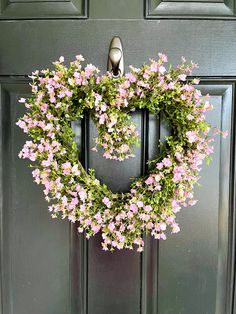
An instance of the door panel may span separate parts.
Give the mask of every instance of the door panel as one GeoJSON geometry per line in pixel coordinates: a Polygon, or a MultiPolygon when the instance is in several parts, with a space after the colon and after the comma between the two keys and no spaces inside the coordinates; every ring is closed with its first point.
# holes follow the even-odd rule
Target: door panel
{"type": "Polygon", "coordinates": [[[30,170],[27,166],[27,162],[20,160],[17,155],[26,138],[15,125],[17,118],[23,114],[22,106],[19,106],[18,97],[29,96],[28,82],[16,80],[1,80],[1,97],[0,101],[1,109],[1,175],[3,179],[1,185],[1,245],[2,261],[1,266],[3,313],[16,314],[43,314],[70,313],[70,291],[69,258],[70,227],[68,223],[51,219],[46,210],[46,206],[41,189],[33,183],[30,170]]]}
{"type": "MultiPolygon", "coordinates": [[[[232,148],[230,144],[232,132],[228,138],[223,140],[218,137],[214,144],[215,151],[212,164],[208,167],[204,165],[201,175],[200,183],[202,186],[195,188],[196,198],[199,200],[196,206],[189,208],[183,209],[179,216],[179,221],[181,222],[182,230],[178,235],[170,237],[169,240],[160,243],[159,252],[159,313],[183,313],[215,313],[219,314],[225,312],[230,303],[227,294],[227,263],[231,261],[228,258],[228,247],[231,247],[232,240],[231,236],[232,232],[232,223],[231,219],[233,210],[230,198],[230,189],[232,177],[232,169],[230,163],[231,150],[232,148]]],[[[208,115],[208,121],[217,127],[223,129],[231,129],[232,106],[234,102],[233,93],[234,84],[218,85],[208,83],[200,88],[203,94],[209,93],[215,110],[208,115]]]]}
{"type": "Polygon", "coordinates": [[[235,0],[205,0],[201,1],[191,0],[186,1],[180,0],[175,1],[173,0],[145,0],[145,10],[146,18],[150,19],[167,18],[177,18],[181,19],[184,18],[188,18],[195,19],[193,18],[221,19],[226,18],[235,19],[235,0]]]}
{"type": "Polygon", "coordinates": [[[204,20],[200,22],[196,20],[160,20],[156,21],[138,20],[92,20],[79,20],[53,21],[18,21],[17,23],[1,21],[0,44],[1,57],[0,62],[1,75],[27,75],[37,68],[41,69],[51,67],[51,62],[57,60],[62,54],[67,62],[73,60],[78,53],[83,54],[87,63],[92,63],[98,66],[102,71],[106,71],[107,57],[110,41],[113,36],[118,34],[122,39],[124,50],[126,72],[130,64],[138,67],[144,62],[148,62],[148,58],[155,58],[159,51],[167,53],[171,64],[176,65],[181,61],[181,55],[186,56],[187,60],[192,60],[199,64],[199,68],[193,73],[197,76],[215,76],[220,77],[235,76],[236,70],[236,43],[234,39],[236,31],[236,23],[232,21],[214,21],[204,20]]]}
{"type": "Polygon", "coordinates": [[[36,0],[0,0],[0,19],[6,19],[4,20],[15,19],[37,19],[48,18],[52,19],[63,18],[77,18],[82,19],[87,18],[87,0],[60,1],[48,0],[44,0],[40,1],[36,0]]]}
{"type": "MultiPolygon", "coordinates": [[[[128,251],[124,252],[104,253],[101,249],[101,237],[100,235],[89,241],[88,247],[88,301],[88,314],[100,314],[107,313],[122,314],[124,310],[128,314],[138,313],[140,306],[140,257],[138,253],[128,251]]],[[[135,149],[134,153],[137,157],[123,162],[115,161],[108,161],[102,157],[102,152],[97,153],[91,152],[97,132],[93,124],[90,121],[87,126],[89,131],[88,152],[88,167],[95,169],[97,178],[101,179],[105,183],[114,191],[125,191],[129,190],[130,178],[139,176],[142,172],[143,149],[143,145],[135,149]]],[[[132,120],[136,123],[141,139],[143,138],[143,129],[144,114],[139,112],[132,115],[132,120]]]]}
{"type": "MultiPolygon", "coordinates": [[[[232,132],[225,141],[218,137],[214,145],[215,153],[212,164],[208,167],[204,166],[200,182],[202,186],[195,189],[196,196],[199,201],[195,207],[183,209],[179,217],[179,221],[182,227],[182,232],[177,235],[169,235],[168,240],[159,243],[151,238],[146,239],[147,244],[143,256],[130,252],[103,253],[100,249],[100,235],[90,240],[88,246],[87,264],[88,284],[87,296],[89,313],[121,313],[125,307],[127,313],[158,313],[179,313],[183,314],[214,313],[218,314],[231,313],[232,297],[228,286],[231,277],[233,238],[234,226],[232,222],[234,211],[232,204],[232,167],[231,158],[233,149],[232,140],[232,132]],[[141,288],[140,294],[138,293],[137,287],[141,288]]],[[[208,115],[208,121],[224,131],[227,127],[229,132],[234,124],[232,119],[234,102],[233,93],[235,86],[232,82],[206,82],[200,88],[203,94],[210,94],[215,110],[208,115]]],[[[150,158],[154,155],[159,137],[163,138],[168,131],[165,127],[159,124],[159,120],[142,112],[142,140],[143,159],[150,158]]],[[[103,163],[95,162],[92,167],[99,172],[99,178],[109,184],[110,175],[118,162],[110,161],[103,161],[103,163]]],[[[123,162],[120,171],[124,171],[124,180],[126,176],[126,166],[123,162]]],[[[115,179],[112,188],[116,190],[115,179]]],[[[93,129],[89,125],[89,129],[93,134],[93,129]]]]}
{"type": "MultiPolygon", "coordinates": [[[[0,72],[1,94],[1,194],[1,314],[195,314],[236,314],[234,293],[235,237],[235,206],[234,202],[235,118],[236,44],[235,37],[236,31],[234,1],[161,1],[149,0],[141,1],[91,0],[89,4],[87,0],[63,1],[2,1],[0,7],[0,72]],[[145,239],[146,244],[144,254],[139,254],[128,250],[111,253],[101,251],[100,234],[88,241],[77,233],[77,224],[69,225],[66,221],[52,220],[47,212],[47,205],[43,198],[42,190],[33,182],[26,162],[18,159],[17,155],[26,138],[15,125],[16,119],[23,114],[22,106],[18,104],[17,98],[29,95],[27,75],[37,68],[51,67],[51,62],[63,55],[68,63],[77,53],[82,53],[88,63],[94,63],[104,72],[106,68],[108,50],[111,38],[117,34],[123,41],[126,72],[129,64],[139,66],[150,58],[155,58],[160,50],[168,54],[170,63],[177,65],[183,54],[187,59],[199,63],[199,69],[194,73],[203,79],[200,88],[204,94],[210,93],[215,110],[207,116],[213,125],[229,131],[229,137],[225,140],[216,139],[212,165],[203,168],[201,182],[202,186],[195,189],[199,201],[196,206],[182,210],[178,217],[182,231],[177,235],[170,235],[166,241],[159,242],[149,237],[145,239]]],[[[98,177],[115,191],[128,191],[130,178],[148,172],[146,161],[158,154],[157,143],[169,131],[157,118],[144,111],[137,111],[133,116],[140,133],[140,146],[135,150],[136,158],[121,163],[105,160],[102,156],[91,151],[96,129],[88,116],[73,123],[77,144],[81,150],[80,158],[86,169],[94,168],[98,177]]]]}

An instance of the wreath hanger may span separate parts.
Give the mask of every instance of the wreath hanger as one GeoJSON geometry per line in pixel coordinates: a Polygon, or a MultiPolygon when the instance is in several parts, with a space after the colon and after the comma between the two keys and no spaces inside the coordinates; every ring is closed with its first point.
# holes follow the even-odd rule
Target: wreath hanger
{"type": "Polygon", "coordinates": [[[107,68],[109,72],[111,72],[114,78],[117,78],[123,75],[124,73],[124,65],[123,52],[123,48],[122,43],[120,37],[116,36],[112,38],[109,49],[108,58],[108,63],[107,68]]]}

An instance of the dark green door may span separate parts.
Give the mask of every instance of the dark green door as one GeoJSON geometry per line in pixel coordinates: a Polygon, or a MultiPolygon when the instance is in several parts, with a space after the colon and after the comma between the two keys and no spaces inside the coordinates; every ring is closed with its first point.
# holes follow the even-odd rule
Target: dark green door
{"type": "MultiPolygon", "coordinates": [[[[56,1],[52,0],[0,0],[0,85],[1,135],[0,139],[1,161],[0,165],[1,185],[0,195],[1,225],[0,241],[1,261],[1,300],[0,313],[5,314],[231,314],[236,314],[234,305],[235,227],[235,128],[236,36],[236,0],[189,1],[133,0],[67,0],[56,1]],[[162,242],[146,238],[146,248],[143,254],[127,251],[109,253],[101,251],[99,235],[88,242],[76,233],[76,227],[65,222],[51,219],[41,191],[33,182],[26,162],[18,159],[17,155],[25,139],[15,124],[17,117],[23,114],[23,109],[16,100],[29,94],[27,75],[37,68],[49,67],[50,63],[62,55],[69,61],[77,54],[82,53],[88,63],[92,62],[105,71],[110,40],[115,35],[121,36],[123,42],[125,67],[131,64],[139,66],[150,58],[155,58],[160,50],[168,54],[171,64],[178,64],[182,55],[199,64],[200,68],[195,73],[202,78],[201,91],[205,94],[210,93],[215,110],[207,117],[214,125],[230,131],[227,140],[215,142],[215,153],[213,163],[202,171],[201,187],[196,188],[198,203],[195,207],[183,209],[178,218],[183,231],[162,242]]],[[[108,184],[115,191],[128,189],[130,177],[136,176],[144,172],[146,159],[153,156],[159,139],[168,131],[150,115],[140,112],[133,115],[141,133],[142,143],[136,151],[136,158],[122,163],[106,160],[91,151],[92,140],[96,131],[90,120],[79,121],[74,125],[78,143],[82,148],[82,158],[87,167],[95,168],[98,177],[108,184]]]]}

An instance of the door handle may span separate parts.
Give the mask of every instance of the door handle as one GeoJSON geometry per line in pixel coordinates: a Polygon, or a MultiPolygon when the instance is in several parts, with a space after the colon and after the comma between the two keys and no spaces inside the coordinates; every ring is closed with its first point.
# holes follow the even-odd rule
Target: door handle
{"type": "Polygon", "coordinates": [[[120,37],[116,36],[112,38],[109,49],[108,58],[108,63],[107,67],[108,71],[112,73],[113,77],[117,78],[118,77],[123,75],[124,73],[124,67],[123,50],[122,43],[120,37]]]}

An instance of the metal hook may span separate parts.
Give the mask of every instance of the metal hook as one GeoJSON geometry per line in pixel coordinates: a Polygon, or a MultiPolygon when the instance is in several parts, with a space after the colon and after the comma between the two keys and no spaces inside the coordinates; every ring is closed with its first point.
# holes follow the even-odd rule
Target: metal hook
{"type": "Polygon", "coordinates": [[[108,57],[108,63],[107,67],[108,71],[112,72],[113,76],[114,77],[118,77],[124,74],[124,67],[123,52],[122,43],[120,38],[116,36],[112,38],[110,45],[108,57]]]}

